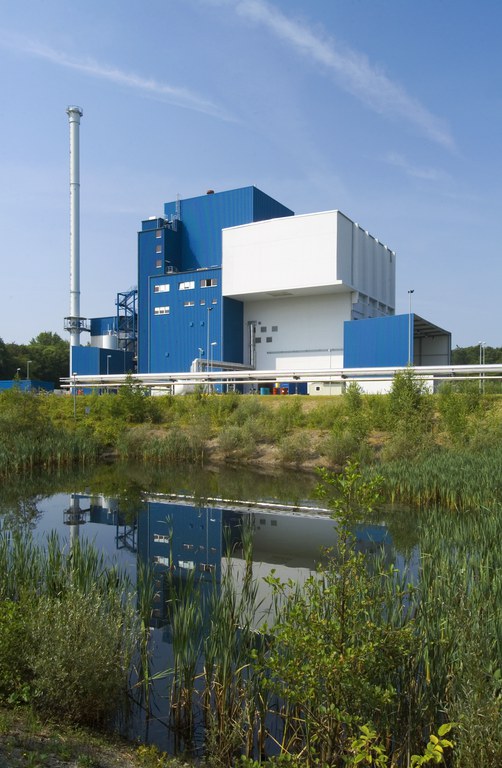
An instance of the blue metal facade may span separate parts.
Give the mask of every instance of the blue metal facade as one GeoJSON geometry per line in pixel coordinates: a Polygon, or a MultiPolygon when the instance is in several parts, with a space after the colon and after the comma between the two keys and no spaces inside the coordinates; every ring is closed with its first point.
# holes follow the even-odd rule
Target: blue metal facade
{"type": "Polygon", "coordinates": [[[383,367],[404,366],[408,364],[409,340],[411,341],[411,360],[413,360],[413,337],[414,315],[405,314],[377,318],[363,319],[348,321],[344,322],[344,367],[349,368],[383,367]]]}
{"type": "Polygon", "coordinates": [[[134,365],[133,354],[124,350],[117,350],[94,347],[74,347],[72,353],[73,372],[80,375],[92,375],[97,373],[106,374],[121,374],[133,371],[134,365]]]}
{"type": "Polygon", "coordinates": [[[293,215],[292,211],[254,187],[234,190],[166,203],[164,207],[165,217],[144,221],[138,239],[138,372],[188,371],[195,358],[243,362],[243,308],[241,302],[221,298],[222,229],[261,220],[293,215]]]}

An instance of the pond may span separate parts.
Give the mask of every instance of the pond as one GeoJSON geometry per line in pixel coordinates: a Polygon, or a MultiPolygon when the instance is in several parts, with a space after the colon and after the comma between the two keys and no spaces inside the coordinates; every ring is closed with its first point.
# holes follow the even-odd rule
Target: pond
{"type": "MultiPolygon", "coordinates": [[[[136,585],[139,562],[152,565],[154,583],[150,602],[150,696],[147,710],[141,688],[133,689],[134,703],[120,725],[126,736],[153,744],[170,753],[188,748],[191,754],[201,756],[207,715],[187,704],[183,717],[190,720],[190,736],[181,728],[173,728],[173,696],[183,697],[184,692],[173,687],[171,671],[181,654],[170,607],[175,599],[197,608],[198,618],[186,634],[187,656],[192,652],[193,693],[200,703],[204,662],[201,651],[203,630],[216,623],[213,612],[221,596],[237,600],[249,586],[246,578],[251,568],[253,579],[253,615],[249,617],[248,638],[257,638],[256,652],[264,641],[263,622],[273,623],[278,608],[271,581],[303,583],[325,559],[327,548],[339,549],[336,523],[316,494],[317,476],[295,472],[261,473],[241,469],[186,467],[158,470],[148,466],[109,464],[85,471],[18,478],[0,489],[0,531],[30,535],[42,543],[55,530],[69,552],[72,541],[88,541],[128,573],[131,583],[136,585]],[[201,586],[193,603],[185,586],[196,582],[201,586]]],[[[391,600],[378,609],[397,628],[413,599],[413,648],[405,665],[391,671],[391,687],[395,692],[390,729],[397,752],[411,739],[421,749],[423,733],[441,723],[446,714],[451,721],[472,718],[460,736],[471,750],[470,735],[486,729],[485,742],[491,750],[502,750],[499,736],[500,700],[500,659],[502,655],[502,553],[498,544],[502,536],[502,515],[498,505],[463,512],[383,506],[353,529],[357,553],[364,553],[367,564],[376,556],[388,582],[404,572],[411,586],[403,600],[395,589],[391,600]]],[[[271,755],[285,732],[273,732],[285,719],[265,714],[266,750],[271,755]]],[[[230,636],[243,634],[241,624],[233,622],[230,636]]],[[[365,652],[356,632],[354,643],[358,653],[365,652]]],[[[297,678],[302,681],[304,658],[300,658],[297,678]]],[[[279,711],[281,704],[272,700],[268,711],[279,711]]],[[[319,711],[324,711],[326,700],[318,700],[319,711]]],[[[367,716],[373,719],[376,709],[370,706],[367,716]]],[[[322,654],[304,664],[322,661],[322,654]]]]}

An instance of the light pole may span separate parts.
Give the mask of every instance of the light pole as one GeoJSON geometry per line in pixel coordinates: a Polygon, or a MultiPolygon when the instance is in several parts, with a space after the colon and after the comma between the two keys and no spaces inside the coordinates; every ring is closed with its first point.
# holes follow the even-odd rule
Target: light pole
{"type": "Polygon", "coordinates": [[[214,341],[210,343],[210,368],[212,373],[213,368],[214,352],[214,347],[218,344],[216,343],[218,342],[214,341]]]}
{"type": "Polygon", "coordinates": [[[30,378],[30,365],[32,362],[33,361],[29,360],[27,362],[27,370],[26,379],[29,380],[30,378]]]}
{"type": "Polygon", "coordinates": [[[411,365],[412,341],[412,327],[411,312],[412,294],[414,293],[414,289],[408,290],[409,301],[408,324],[408,365],[411,365]]]}
{"type": "Polygon", "coordinates": [[[72,372],[73,380],[73,411],[74,419],[76,419],[76,372],[72,372]]]}
{"type": "Polygon", "coordinates": [[[208,306],[207,311],[207,333],[206,356],[206,368],[208,371],[210,348],[210,312],[211,312],[213,308],[208,306]]]}
{"type": "MultiPolygon", "coordinates": [[[[482,340],[479,343],[479,362],[480,366],[485,364],[485,344],[482,340]]],[[[484,380],[482,383],[482,375],[480,371],[479,391],[481,392],[484,391],[484,380]]]]}
{"type": "Polygon", "coordinates": [[[111,356],[109,353],[107,356],[107,375],[109,375],[110,371],[110,362],[111,356]]]}

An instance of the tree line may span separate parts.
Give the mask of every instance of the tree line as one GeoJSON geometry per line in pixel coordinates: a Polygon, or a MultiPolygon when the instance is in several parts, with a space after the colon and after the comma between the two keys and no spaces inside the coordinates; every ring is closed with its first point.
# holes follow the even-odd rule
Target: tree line
{"type": "Polygon", "coordinates": [[[481,351],[481,344],[464,347],[457,346],[451,353],[451,363],[454,365],[465,365],[480,364],[480,361],[487,364],[493,364],[502,363],[502,347],[494,347],[483,345],[481,351]]]}
{"type": "Polygon", "coordinates": [[[28,378],[51,382],[58,388],[60,378],[68,376],[69,372],[69,342],[61,338],[57,333],[49,332],[41,332],[27,344],[6,343],[0,337],[0,379],[5,380],[17,378],[23,379],[28,378]]]}

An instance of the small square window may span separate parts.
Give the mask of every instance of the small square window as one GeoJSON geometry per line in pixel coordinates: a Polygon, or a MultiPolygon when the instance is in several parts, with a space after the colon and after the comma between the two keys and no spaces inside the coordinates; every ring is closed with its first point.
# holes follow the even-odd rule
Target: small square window
{"type": "Polygon", "coordinates": [[[156,268],[161,268],[163,263],[162,259],[157,259],[155,263],[156,268]]]}
{"type": "Polygon", "coordinates": [[[160,244],[156,246],[156,253],[158,254],[162,253],[162,245],[160,244]]]}
{"type": "Polygon", "coordinates": [[[272,326],[271,331],[274,332],[278,332],[278,326],[272,326]]]}
{"type": "Polygon", "coordinates": [[[214,305],[218,303],[218,300],[215,298],[212,299],[212,304],[214,305]]]}
{"type": "Polygon", "coordinates": [[[272,337],[266,337],[266,342],[268,343],[272,342],[272,337]]]}
{"type": "Polygon", "coordinates": [[[201,299],[200,301],[200,305],[203,306],[205,306],[206,302],[205,299],[201,299]]]}
{"type": "Polygon", "coordinates": [[[261,337],[256,337],[255,339],[255,343],[261,343],[262,339],[261,341],[261,337]]]}
{"type": "Polygon", "coordinates": [[[159,239],[162,237],[162,232],[159,228],[157,231],[156,229],[156,238],[159,239]]]}
{"type": "Polygon", "coordinates": [[[265,326],[261,326],[260,330],[262,333],[266,333],[267,331],[267,327],[265,326]]]}

